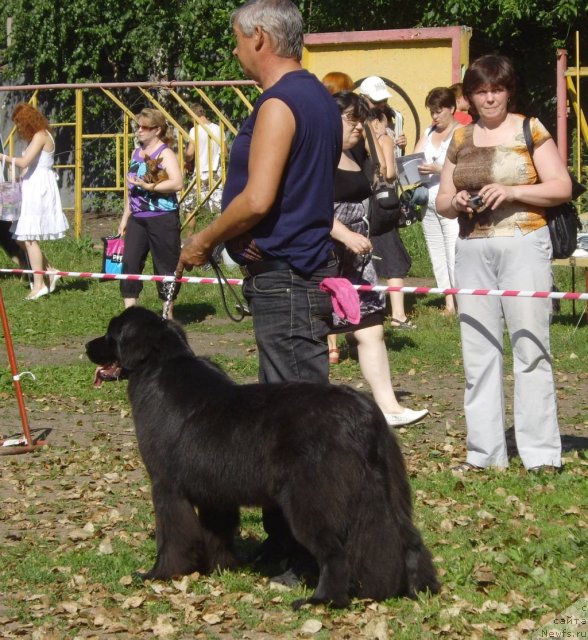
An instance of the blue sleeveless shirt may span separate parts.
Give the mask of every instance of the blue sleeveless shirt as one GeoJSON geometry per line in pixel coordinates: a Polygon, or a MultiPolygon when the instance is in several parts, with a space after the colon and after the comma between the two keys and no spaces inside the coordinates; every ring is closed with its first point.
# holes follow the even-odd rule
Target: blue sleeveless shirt
{"type": "Polygon", "coordinates": [[[252,134],[260,107],[268,99],[280,99],[290,108],[295,118],[296,128],[291,150],[276,200],[263,220],[246,233],[226,242],[230,256],[239,264],[247,264],[255,261],[279,258],[287,260],[292,269],[308,275],[326,263],[333,248],[330,234],[333,223],[333,188],[334,176],[342,151],[342,125],[340,111],[335,101],[316,77],[305,70],[297,70],[286,74],[259,97],[252,113],[243,124],[233,144],[230,156],[228,176],[223,192],[222,209],[226,209],[232,200],[245,188],[248,178],[248,163],[252,134]]]}

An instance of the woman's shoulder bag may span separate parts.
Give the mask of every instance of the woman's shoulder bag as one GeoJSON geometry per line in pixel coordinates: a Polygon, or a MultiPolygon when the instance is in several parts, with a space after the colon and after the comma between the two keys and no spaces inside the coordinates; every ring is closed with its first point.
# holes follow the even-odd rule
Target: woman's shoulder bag
{"type": "Polygon", "coordinates": [[[378,236],[388,232],[395,228],[408,226],[419,220],[418,213],[411,202],[410,195],[405,193],[396,180],[392,185],[386,181],[382,173],[371,130],[367,126],[364,130],[370,151],[372,170],[371,182],[372,186],[372,194],[370,198],[368,216],[370,236],[378,236]]]}
{"type": "MultiPolygon", "coordinates": [[[[577,233],[582,227],[574,201],[586,191],[586,187],[577,180],[574,175],[570,173],[572,184],[572,200],[553,207],[546,208],[546,212],[553,250],[553,259],[562,259],[570,257],[577,248],[577,233]]],[[[526,145],[530,156],[533,157],[534,145],[530,128],[530,118],[526,117],[523,122],[523,129],[526,145]]]]}

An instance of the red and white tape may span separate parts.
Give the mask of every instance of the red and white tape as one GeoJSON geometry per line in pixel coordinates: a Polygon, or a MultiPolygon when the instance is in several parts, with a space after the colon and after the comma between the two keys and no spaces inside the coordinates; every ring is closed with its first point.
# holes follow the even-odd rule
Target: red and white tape
{"type": "MultiPolygon", "coordinates": [[[[541,291],[507,290],[452,288],[444,289],[433,287],[399,287],[379,285],[375,286],[367,285],[353,285],[358,291],[395,292],[411,293],[419,295],[439,294],[446,295],[472,295],[485,296],[563,299],[588,301],[588,293],[541,291]]],[[[177,279],[173,276],[142,275],[136,274],[110,274],[87,272],[54,271],[50,272],[38,270],[8,269],[0,268],[0,273],[17,275],[30,274],[40,274],[44,275],[105,280],[132,280],[162,282],[178,282],[190,284],[219,284],[219,279],[211,277],[184,277],[177,279]]],[[[243,284],[243,279],[227,278],[226,282],[235,286],[243,284]]]]}

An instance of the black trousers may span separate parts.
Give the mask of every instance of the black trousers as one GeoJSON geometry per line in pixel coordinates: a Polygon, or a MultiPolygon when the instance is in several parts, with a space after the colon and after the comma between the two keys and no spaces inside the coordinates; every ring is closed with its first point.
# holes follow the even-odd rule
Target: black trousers
{"type": "MultiPolygon", "coordinates": [[[[179,259],[181,248],[179,212],[171,212],[154,217],[142,218],[130,217],[127,225],[123,258],[123,274],[142,274],[147,256],[151,252],[155,275],[174,275],[179,259]]],[[[143,288],[143,281],[120,280],[120,290],[123,298],[138,298],[143,288]]],[[[165,301],[167,297],[167,290],[164,283],[156,282],[159,298],[165,301]]],[[[179,294],[180,285],[176,285],[173,300],[179,294]]]]}

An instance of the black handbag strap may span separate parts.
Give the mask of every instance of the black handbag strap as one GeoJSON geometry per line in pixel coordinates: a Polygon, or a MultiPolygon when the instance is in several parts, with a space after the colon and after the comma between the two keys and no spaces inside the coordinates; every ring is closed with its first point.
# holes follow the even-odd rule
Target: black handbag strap
{"type": "MultiPolygon", "coordinates": [[[[373,170],[373,174],[378,176],[382,180],[384,180],[384,177],[381,172],[381,167],[376,149],[375,144],[371,130],[368,125],[364,129],[366,137],[370,151],[371,161],[373,170]]],[[[372,180],[373,182],[373,175],[372,180]]]]}
{"type": "MultiPolygon", "coordinates": [[[[531,159],[533,158],[534,145],[530,127],[530,117],[525,117],[523,121],[523,131],[527,148],[531,159]]],[[[586,186],[578,181],[574,174],[568,171],[572,184],[572,195],[571,199],[575,200],[587,191],[586,186]]]]}
{"type": "MultiPolygon", "coordinates": [[[[387,182],[386,178],[382,175],[381,170],[381,166],[379,162],[374,140],[372,134],[371,130],[367,125],[364,129],[370,152],[374,174],[377,174],[382,181],[387,182]]],[[[406,194],[400,182],[397,178],[393,183],[399,188],[401,195],[406,194]]]]}
{"type": "Polygon", "coordinates": [[[534,146],[533,140],[530,126],[530,117],[525,117],[523,121],[523,131],[526,144],[529,155],[533,158],[534,146]]]}

